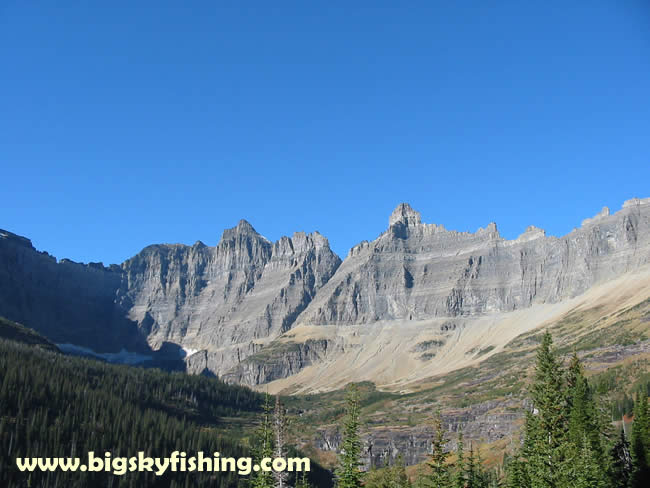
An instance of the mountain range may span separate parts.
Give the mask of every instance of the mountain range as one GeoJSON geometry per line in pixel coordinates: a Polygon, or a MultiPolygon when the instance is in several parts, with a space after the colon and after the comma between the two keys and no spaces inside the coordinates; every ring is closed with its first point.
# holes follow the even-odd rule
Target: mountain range
{"type": "Polygon", "coordinates": [[[330,248],[325,236],[299,232],[271,243],[244,220],[224,232],[217,246],[170,244],[151,245],[120,265],[82,264],[37,251],[28,239],[0,229],[0,316],[31,327],[62,347],[102,355],[130,352],[139,357],[177,358],[189,373],[212,373],[232,382],[264,387],[273,391],[308,392],[333,390],[352,380],[369,380],[386,389],[409,391],[426,378],[484,361],[522,334],[555,321],[583,304],[617,299],[620,304],[642,301],[650,296],[650,198],[627,200],[613,215],[606,208],[563,237],[546,236],[544,230],[531,226],[514,241],[501,237],[494,222],[473,233],[448,230],[440,225],[423,223],[419,213],[406,204],[400,204],[389,217],[388,228],[373,241],[364,241],[353,247],[343,262],[330,248]]]}

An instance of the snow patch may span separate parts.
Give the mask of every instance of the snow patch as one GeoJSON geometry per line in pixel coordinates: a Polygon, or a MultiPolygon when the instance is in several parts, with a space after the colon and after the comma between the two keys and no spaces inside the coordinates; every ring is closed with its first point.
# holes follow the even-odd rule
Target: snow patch
{"type": "Polygon", "coordinates": [[[181,347],[181,351],[179,351],[181,358],[185,358],[190,356],[200,351],[198,350],[200,349],[193,349],[180,346],[181,347]]]}

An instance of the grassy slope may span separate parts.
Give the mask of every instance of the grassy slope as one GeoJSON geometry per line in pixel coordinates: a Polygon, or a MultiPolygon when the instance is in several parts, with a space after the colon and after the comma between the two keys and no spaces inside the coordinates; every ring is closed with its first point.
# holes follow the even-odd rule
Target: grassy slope
{"type": "MultiPolygon", "coordinates": [[[[468,367],[422,381],[416,385],[413,393],[401,394],[377,391],[372,383],[362,384],[362,413],[367,429],[399,429],[429,422],[434,409],[439,406],[444,414],[454,415],[469,411],[474,406],[492,401],[495,405],[493,413],[513,412],[523,414],[522,406],[535,361],[535,351],[545,327],[516,337],[500,351],[475,366],[468,367]]],[[[626,393],[630,394],[638,384],[650,380],[650,298],[623,307],[598,305],[578,307],[547,327],[553,335],[558,352],[566,358],[575,349],[582,358],[587,371],[605,399],[614,400],[626,393]]],[[[343,413],[344,403],[342,390],[319,394],[289,397],[289,406],[296,413],[301,413],[297,420],[297,430],[306,442],[314,438],[317,429],[322,426],[339,422],[343,413]]],[[[483,458],[490,462],[500,461],[503,452],[517,439],[511,438],[482,445],[483,458]]],[[[325,463],[332,462],[332,453],[313,451],[325,463]]]]}

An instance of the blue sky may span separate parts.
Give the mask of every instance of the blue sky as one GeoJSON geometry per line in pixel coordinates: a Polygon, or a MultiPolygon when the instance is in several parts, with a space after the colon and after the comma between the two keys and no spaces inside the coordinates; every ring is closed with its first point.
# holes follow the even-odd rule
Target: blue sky
{"type": "Polygon", "coordinates": [[[217,243],[222,231],[244,217],[271,240],[298,230],[322,232],[341,256],[362,239],[373,239],[387,227],[389,213],[401,201],[411,202],[427,222],[471,232],[494,220],[505,237],[514,238],[532,223],[555,235],[564,235],[606,205],[618,210],[625,199],[650,195],[650,6],[643,0],[521,2],[517,1],[327,2],[116,1],[107,2],[4,0],[0,5],[0,176],[2,191],[0,227],[31,238],[38,249],[80,261],[121,262],[152,242],[217,243]]]}

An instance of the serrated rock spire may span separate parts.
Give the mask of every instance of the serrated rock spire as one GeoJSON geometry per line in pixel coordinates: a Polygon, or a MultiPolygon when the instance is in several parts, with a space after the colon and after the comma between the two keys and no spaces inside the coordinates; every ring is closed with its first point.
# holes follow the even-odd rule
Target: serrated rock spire
{"type": "Polygon", "coordinates": [[[396,224],[401,223],[408,226],[421,224],[421,217],[420,213],[416,211],[407,203],[400,203],[395,209],[390,216],[389,221],[389,226],[392,226],[396,224]]]}

